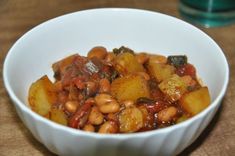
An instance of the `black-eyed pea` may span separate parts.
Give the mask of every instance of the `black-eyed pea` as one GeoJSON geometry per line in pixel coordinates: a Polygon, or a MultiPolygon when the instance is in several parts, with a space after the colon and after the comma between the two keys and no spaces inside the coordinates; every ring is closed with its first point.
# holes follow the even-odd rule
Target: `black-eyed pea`
{"type": "Polygon", "coordinates": [[[99,108],[100,112],[105,113],[115,113],[119,111],[120,107],[119,103],[115,100],[112,100],[112,101],[99,106],[99,108]]]}
{"type": "Polygon", "coordinates": [[[64,106],[67,111],[71,113],[75,113],[79,105],[80,104],[76,101],[67,101],[64,106]]]}
{"type": "Polygon", "coordinates": [[[111,85],[110,84],[109,80],[106,78],[104,78],[100,80],[99,83],[99,93],[105,93],[110,92],[111,85]]]}
{"type": "Polygon", "coordinates": [[[187,86],[192,86],[196,85],[196,81],[192,79],[192,77],[188,75],[184,75],[186,76],[182,76],[181,78],[187,86]]]}
{"type": "Polygon", "coordinates": [[[122,101],[122,103],[125,107],[129,107],[134,105],[134,101],[130,100],[124,100],[126,101],[122,101]]]}
{"type": "Polygon", "coordinates": [[[147,62],[149,58],[148,54],[144,53],[138,53],[140,54],[136,54],[136,56],[135,56],[138,62],[138,63],[143,64],[147,62]]]}
{"type": "Polygon", "coordinates": [[[88,58],[96,57],[96,58],[100,59],[104,59],[106,57],[107,53],[107,52],[106,48],[101,46],[99,46],[92,48],[88,53],[88,58]]]}
{"type": "Polygon", "coordinates": [[[175,106],[171,106],[169,107],[164,109],[159,112],[158,111],[157,117],[159,121],[164,122],[170,122],[177,114],[177,108],[173,107],[175,106]]]}
{"type": "Polygon", "coordinates": [[[108,52],[105,58],[105,61],[108,62],[112,62],[114,60],[115,56],[115,54],[111,52],[108,52]]]}
{"type": "Polygon", "coordinates": [[[106,117],[107,120],[116,121],[118,121],[117,114],[118,113],[108,113],[106,117]]]}
{"type": "Polygon", "coordinates": [[[183,80],[186,85],[190,85],[188,84],[190,83],[192,79],[191,76],[187,75],[184,76],[183,77],[182,75],[181,80],[183,80]]]}
{"type": "Polygon", "coordinates": [[[87,99],[86,102],[91,103],[93,106],[95,103],[95,102],[94,98],[91,97],[87,99]]]}
{"type": "Polygon", "coordinates": [[[145,72],[137,72],[137,74],[144,78],[144,79],[148,81],[149,79],[150,81],[150,76],[145,72]]]}
{"type": "Polygon", "coordinates": [[[95,127],[94,126],[90,124],[86,124],[83,128],[84,131],[93,132],[95,132],[95,127]]]}
{"type": "Polygon", "coordinates": [[[102,93],[102,94],[95,95],[97,96],[94,98],[97,106],[103,105],[109,102],[113,101],[113,99],[111,95],[102,93]]]}
{"type": "Polygon", "coordinates": [[[63,89],[62,81],[60,80],[61,81],[56,81],[54,84],[56,90],[58,91],[62,91],[63,89]]]}
{"type": "Polygon", "coordinates": [[[87,96],[91,96],[97,93],[98,87],[98,86],[95,82],[91,81],[87,81],[86,84],[86,92],[87,96]]]}
{"type": "Polygon", "coordinates": [[[103,115],[95,105],[94,107],[92,107],[91,111],[88,118],[89,123],[93,124],[94,125],[101,125],[99,124],[103,123],[104,117],[103,115]]]}
{"type": "Polygon", "coordinates": [[[116,133],[118,131],[118,127],[116,123],[113,121],[108,121],[106,122],[100,126],[100,130],[99,128],[98,133],[116,133]]]}
{"type": "Polygon", "coordinates": [[[161,55],[150,55],[149,60],[150,62],[157,63],[165,63],[163,64],[167,63],[167,58],[165,56],[161,55]]]}

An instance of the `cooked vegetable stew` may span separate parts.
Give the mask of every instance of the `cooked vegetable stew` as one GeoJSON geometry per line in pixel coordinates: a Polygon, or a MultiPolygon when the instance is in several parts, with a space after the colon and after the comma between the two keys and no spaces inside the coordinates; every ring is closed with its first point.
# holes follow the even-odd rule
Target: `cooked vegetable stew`
{"type": "Polygon", "coordinates": [[[28,100],[33,111],[53,121],[76,129],[80,129],[86,131],[102,133],[128,133],[146,131],[152,130],[176,124],[185,120],[197,114],[207,107],[210,103],[210,95],[207,87],[201,85],[197,80],[195,67],[188,62],[187,56],[183,55],[170,56],[166,57],[165,56],[145,53],[136,53],[132,50],[126,47],[115,48],[112,52],[108,52],[106,48],[100,46],[91,49],[86,57],[75,54],[65,58],[57,62],[52,65],[55,81],[53,82],[45,75],[39,79],[30,86],[28,100]]]}

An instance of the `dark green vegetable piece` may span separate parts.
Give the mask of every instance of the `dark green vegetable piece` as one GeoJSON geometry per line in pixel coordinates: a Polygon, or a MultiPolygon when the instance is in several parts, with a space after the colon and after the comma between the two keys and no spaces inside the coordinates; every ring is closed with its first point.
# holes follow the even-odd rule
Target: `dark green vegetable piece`
{"type": "Polygon", "coordinates": [[[168,63],[175,66],[176,67],[177,67],[187,64],[187,56],[183,55],[176,55],[172,56],[168,56],[167,61],[168,63]]]}
{"type": "Polygon", "coordinates": [[[137,99],[136,103],[139,104],[154,104],[157,102],[154,100],[150,99],[146,97],[141,97],[137,99]]]}
{"type": "Polygon", "coordinates": [[[130,52],[128,53],[134,54],[134,51],[124,46],[119,47],[121,48],[117,48],[113,49],[113,53],[116,55],[117,55],[121,53],[125,53],[130,52]]]}

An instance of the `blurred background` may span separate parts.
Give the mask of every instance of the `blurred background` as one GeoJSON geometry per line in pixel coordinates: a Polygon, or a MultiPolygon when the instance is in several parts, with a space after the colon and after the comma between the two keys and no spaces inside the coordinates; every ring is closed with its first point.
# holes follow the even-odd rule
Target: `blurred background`
{"type": "MultiPolygon", "coordinates": [[[[221,47],[225,54],[228,60],[230,68],[230,84],[222,105],[220,109],[211,123],[197,140],[179,155],[182,156],[186,155],[197,156],[201,156],[218,155],[231,156],[235,154],[235,105],[231,103],[235,100],[235,78],[234,74],[235,70],[235,31],[234,16],[235,0],[182,0],[181,2],[177,0],[120,0],[0,0],[0,70],[1,76],[4,59],[8,51],[15,41],[25,33],[37,25],[50,19],[61,15],[82,10],[96,8],[113,7],[136,8],[154,11],[166,14],[192,23],[212,37],[221,47]]],[[[54,155],[36,140],[26,128],[18,117],[12,104],[3,86],[2,75],[0,78],[0,155],[7,156],[12,155],[16,156],[21,155],[34,155],[38,156],[47,155],[54,155]]]]}

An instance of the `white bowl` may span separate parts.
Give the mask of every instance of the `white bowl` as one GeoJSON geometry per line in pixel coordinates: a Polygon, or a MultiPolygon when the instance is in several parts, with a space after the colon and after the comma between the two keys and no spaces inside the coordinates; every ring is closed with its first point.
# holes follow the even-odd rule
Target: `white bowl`
{"type": "Polygon", "coordinates": [[[228,82],[229,72],[227,61],[222,51],[216,43],[207,35],[195,27],[187,23],[173,17],[154,12],[134,9],[108,8],[106,9],[96,9],[76,12],[50,20],[34,28],[21,37],[13,46],[8,53],[4,63],[3,75],[5,86],[16,108],[18,114],[22,120],[38,141],[42,143],[51,151],[60,155],[114,155],[118,156],[123,154],[127,155],[175,155],[179,153],[194,141],[208,124],[216,112],[225,93],[228,82]],[[52,79],[52,71],[51,67],[52,63],[64,57],[77,52],[84,56],[88,50],[97,45],[101,45],[111,50],[122,45],[127,46],[136,51],[144,51],[166,55],[177,54],[186,54],[192,64],[194,64],[200,77],[208,87],[212,98],[212,102],[209,107],[194,117],[182,123],[166,128],[146,132],[130,134],[99,134],[86,132],[59,125],[44,118],[35,113],[28,107],[27,96],[30,84],[46,73],[52,79]]]}

